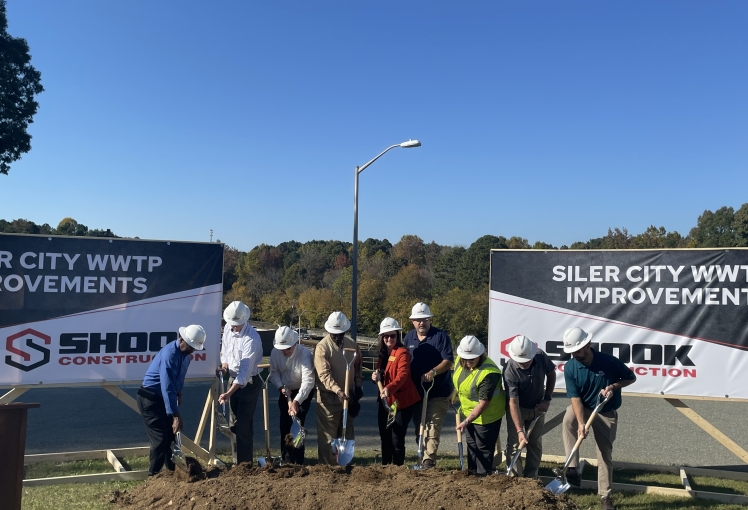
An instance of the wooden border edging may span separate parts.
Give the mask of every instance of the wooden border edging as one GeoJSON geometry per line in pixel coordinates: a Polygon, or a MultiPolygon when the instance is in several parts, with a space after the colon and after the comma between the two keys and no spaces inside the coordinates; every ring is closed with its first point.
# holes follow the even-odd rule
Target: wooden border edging
{"type": "Polygon", "coordinates": [[[126,481],[145,480],[148,476],[148,470],[140,470],[138,471],[130,471],[67,476],[23,480],[23,486],[28,487],[75,483],[97,483],[107,481],[126,481]]]}
{"type": "Polygon", "coordinates": [[[112,452],[116,457],[135,456],[148,455],[150,451],[150,447],[134,447],[132,448],[126,448],[102,450],[96,450],[72,452],[51,453],[41,454],[30,454],[24,456],[24,464],[27,465],[43,462],[62,462],[78,460],[87,460],[107,457],[107,452],[112,452]]]}

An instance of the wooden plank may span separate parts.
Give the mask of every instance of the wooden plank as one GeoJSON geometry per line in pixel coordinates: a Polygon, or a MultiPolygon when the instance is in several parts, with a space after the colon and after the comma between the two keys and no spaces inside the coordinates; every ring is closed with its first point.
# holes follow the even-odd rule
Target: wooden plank
{"type": "Polygon", "coordinates": [[[679,399],[665,398],[666,401],[687,417],[744,462],[748,464],[748,452],[742,448],[706,420],[691,409],[679,399]]]}
{"type": "Polygon", "coordinates": [[[137,401],[128,394],[118,387],[113,385],[102,385],[102,388],[109,392],[119,400],[132,409],[137,413],[140,414],[140,411],[137,404],[137,401]]]}
{"type": "Polygon", "coordinates": [[[23,480],[23,486],[28,487],[63,484],[78,483],[97,483],[107,481],[131,481],[148,479],[148,470],[140,470],[138,471],[131,471],[93,474],[69,476],[47,478],[31,479],[23,480]]]}
{"type": "Polygon", "coordinates": [[[115,454],[110,450],[106,450],[106,457],[108,461],[112,466],[116,472],[123,472],[127,471],[122,465],[115,454]]]}
{"type": "Polygon", "coordinates": [[[691,491],[692,490],[688,476],[686,472],[683,468],[679,468],[679,473],[681,480],[682,485],[683,485],[685,490],[691,491]]]}
{"type": "Polygon", "coordinates": [[[193,455],[206,464],[211,464],[211,457],[208,451],[196,444],[186,435],[182,435],[182,447],[190,451],[193,455]]]}
{"type": "MultiPolygon", "coordinates": [[[[674,496],[689,498],[697,498],[722,502],[731,504],[748,505],[748,496],[704,491],[669,488],[668,487],[650,486],[634,484],[618,483],[614,482],[611,486],[614,491],[621,492],[628,492],[654,494],[674,496]]],[[[581,485],[581,489],[597,490],[597,482],[590,480],[582,480],[581,485]]],[[[553,478],[551,477],[539,477],[542,483],[546,486],[553,478]]]]}
{"type": "Polygon", "coordinates": [[[29,388],[15,387],[0,397],[0,404],[7,404],[13,401],[28,390],[29,388]]]}
{"type": "Polygon", "coordinates": [[[199,445],[201,441],[205,426],[208,414],[211,408],[211,404],[214,400],[214,388],[217,384],[217,381],[215,381],[209,390],[204,407],[198,426],[194,442],[199,445]]]}
{"type": "Polygon", "coordinates": [[[563,420],[564,416],[567,410],[565,409],[549,420],[544,422],[543,431],[543,436],[561,424],[563,420]]]}
{"type": "Polygon", "coordinates": [[[58,463],[79,460],[102,459],[107,457],[107,452],[110,451],[117,457],[138,456],[148,455],[150,451],[150,447],[133,447],[131,448],[125,448],[105,450],[97,450],[70,452],[39,454],[30,454],[24,456],[24,464],[29,465],[41,462],[47,462],[58,463]]]}
{"type": "Polygon", "coordinates": [[[682,468],[691,476],[700,476],[730,479],[740,481],[748,481],[748,472],[712,469],[708,468],[690,467],[686,467],[682,468]]]}

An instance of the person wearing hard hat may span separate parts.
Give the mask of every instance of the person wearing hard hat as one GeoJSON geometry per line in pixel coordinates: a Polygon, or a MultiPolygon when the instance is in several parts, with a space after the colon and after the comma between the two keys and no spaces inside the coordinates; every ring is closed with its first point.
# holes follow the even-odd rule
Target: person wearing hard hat
{"type": "Polygon", "coordinates": [[[181,402],[181,393],[187,371],[191,361],[190,355],[195,351],[203,350],[206,337],[204,329],[199,325],[190,325],[178,329],[178,339],[164,346],[153,359],[146,373],[141,386],[137,393],[138,408],[143,419],[150,444],[149,465],[149,476],[156,475],[164,466],[173,471],[175,466],[172,460],[171,444],[174,440],[176,433],[183,430],[183,422],[179,409],[181,402]]]}
{"type": "Polygon", "coordinates": [[[501,383],[502,373],[497,364],[487,357],[484,346],[475,336],[469,335],[462,339],[457,349],[457,357],[452,378],[455,389],[450,400],[459,399],[460,405],[460,417],[465,417],[455,428],[464,434],[467,448],[468,470],[478,476],[486,476],[492,471],[494,451],[500,432],[501,420],[505,413],[506,400],[501,383]]]}
{"type": "Polygon", "coordinates": [[[381,382],[383,387],[377,400],[383,404],[378,406],[378,424],[382,447],[382,464],[404,465],[405,455],[405,434],[413,413],[413,406],[421,399],[410,376],[410,354],[403,344],[401,338],[401,326],[394,318],[388,317],[381,322],[378,341],[379,345],[379,355],[376,369],[372,374],[372,381],[376,383],[381,382]],[[395,408],[394,422],[388,427],[387,423],[393,404],[395,408]]]}
{"type": "Polygon", "coordinates": [[[542,453],[542,439],[545,415],[551,402],[556,380],[555,366],[546,353],[537,348],[537,344],[524,335],[517,335],[508,346],[509,359],[503,373],[504,387],[508,397],[509,411],[507,415],[507,443],[506,458],[511,459],[520,443],[527,444],[526,462],[523,470],[522,459],[518,458],[513,470],[515,474],[530,478],[536,478],[540,464],[542,453]],[[535,424],[529,433],[529,426],[537,418],[535,424]]]}
{"type": "Polygon", "coordinates": [[[314,363],[317,379],[317,405],[316,410],[318,442],[318,455],[319,463],[332,465],[336,463],[331,446],[333,440],[338,438],[342,431],[343,402],[349,399],[349,409],[345,439],[354,439],[353,417],[356,413],[353,409],[363,395],[361,351],[355,341],[345,335],[351,325],[347,317],[339,310],[330,315],[324,325],[325,329],[328,333],[317,345],[314,352],[314,363]],[[350,354],[344,355],[344,348],[355,349],[356,356],[351,369],[348,388],[344,390],[346,378],[347,363],[351,358],[350,354]]]}
{"type": "MultiPolygon", "coordinates": [[[[616,510],[611,498],[612,472],[612,453],[617,427],[617,409],[622,405],[621,389],[635,383],[636,377],[633,372],[616,357],[595,351],[589,344],[593,336],[577,326],[566,330],[563,336],[564,352],[572,354],[572,358],[564,366],[564,373],[567,395],[571,400],[571,405],[567,408],[563,421],[562,433],[566,455],[570,454],[577,439],[588,435],[585,425],[597,403],[599,394],[605,397],[612,393],[611,399],[603,407],[591,425],[597,449],[598,473],[598,492],[603,510],[616,510]]],[[[581,475],[576,468],[579,462],[579,455],[577,451],[566,474],[569,483],[578,487],[581,482],[581,475]]]]}
{"type": "Polygon", "coordinates": [[[257,402],[262,388],[258,366],[261,362],[263,354],[261,339],[258,332],[248,323],[251,313],[249,307],[240,301],[234,301],[227,306],[222,315],[226,323],[223,331],[221,351],[221,375],[229,374],[229,383],[228,390],[219,396],[219,403],[228,402],[230,407],[230,430],[236,435],[236,455],[237,463],[246,462],[251,463],[253,459],[253,439],[254,433],[253,420],[257,402]]]}
{"type": "Polygon", "coordinates": [[[274,348],[271,353],[269,381],[278,388],[280,393],[278,401],[280,412],[280,432],[282,457],[284,461],[301,465],[304,463],[304,446],[297,448],[287,444],[286,437],[290,434],[293,421],[292,416],[296,417],[303,428],[306,416],[310,408],[315,383],[313,358],[310,350],[298,344],[299,338],[297,332],[287,326],[282,326],[276,330],[274,340],[274,348]],[[288,399],[291,398],[290,405],[288,399]]]}
{"type": "MultiPolygon", "coordinates": [[[[406,334],[403,343],[411,355],[411,376],[420,395],[423,396],[425,389],[431,387],[428,394],[424,440],[425,445],[423,468],[433,468],[436,464],[441,429],[449,406],[449,398],[454,388],[449,375],[454,359],[451,341],[447,333],[431,324],[432,315],[428,304],[418,302],[413,306],[410,318],[414,328],[406,334]]],[[[420,425],[423,401],[419,401],[414,410],[413,419],[417,436],[420,425]]]]}

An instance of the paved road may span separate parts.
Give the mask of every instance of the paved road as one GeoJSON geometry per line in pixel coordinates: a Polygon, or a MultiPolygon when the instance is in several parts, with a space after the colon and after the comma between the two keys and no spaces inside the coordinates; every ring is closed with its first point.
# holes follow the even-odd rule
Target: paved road
{"type": "MultiPolygon", "coordinates": [[[[21,402],[41,402],[41,408],[29,410],[26,452],[30,454],[139,446],[148,445],[140,416],[101,388],[51,388],[30,390],[20,397],[21,402]]],[[[740,468],[748,471],[746,464],[662,399],[628,397],[619,411],[619,426],[614,455],[615,460],[645,463],[740,468]]],[[[748,403],[689,401],[689,406],[742,447],[748,451],[748,428],[745,423],[748,416],[748,403]]],[[[355,422],[357,448],[379,449],[379,439],[376,422],[376,405],[373,386],[367,383],[362,412],[355,422]]],[[[203,383],[193,383],[185,385],[183,408],[187,435],[194,436],[209,386],[203,383]]],[[[275,455],[279,450],[279,434],[276,427],[278,414],[276,390],[270,389],[271,446],[275,455]]],[[[559,427],[544,436],[544,453],[564,455],[559,427]]],[[[456,437],[453,431],[454,415],[449,414],[440,450],[456,453],[456,437]]],[[[307,441],[307,456],[316,455],[315,408],[313,403],[307,422],[310,434],[307,441]]],[[[261,401],[255,417],[255,448],[260,449],[264,444],[261,401]]],[[[555,398],[549,412],[549,417],[561,412],[569,404],[566,398],[555,398]]],[[[582,457],[595,457],[594,441],[586,441],[582,446],[582,457]]],[[[218,433],[218,447],[229,448],[228,441],[218,433]]],[[[136,388],[124,388],[130,395],[135,396],[136,388]]],[[[409,442],[415,451],[413,435],[409,432],[409,442]]],[[[502,428],[502,445],[506,439],[502,428]]]]}

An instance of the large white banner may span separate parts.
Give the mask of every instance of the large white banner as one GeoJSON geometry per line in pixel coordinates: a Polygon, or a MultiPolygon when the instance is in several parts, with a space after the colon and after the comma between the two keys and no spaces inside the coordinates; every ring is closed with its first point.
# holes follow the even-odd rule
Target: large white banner
{"type": "Polygon", "coordinates": [[[567,328],[580,327],[593,334],[592,346],[595,350],[616,356],[637,374],[637,383],[626,388],[626,392],[671,395],[748,399],[748,250],[714,250],[544,251],[494,250],[491,257],[491,282],[489,316],[489,354],[503,364],[508,360],[507,344],[518,334],[527,335],[552,358],[559,372],[557,387],[564,388],[563,368],[570,355],[563,352],[562,335],[567,328]]]}
{"type": "Polygon", "coordinates": [[[12,235],[0,235],[0,342],[4,350],[0,368],[0,386],[86,383],[117,383],[141,381],[151,361],[163,346],[178,338],[178,327],[199,323],[207,331],[206,350],[194,353],[187,375],[188,379],[213,377],[219,358],[223,250],[220,244],[12,235]]]}

